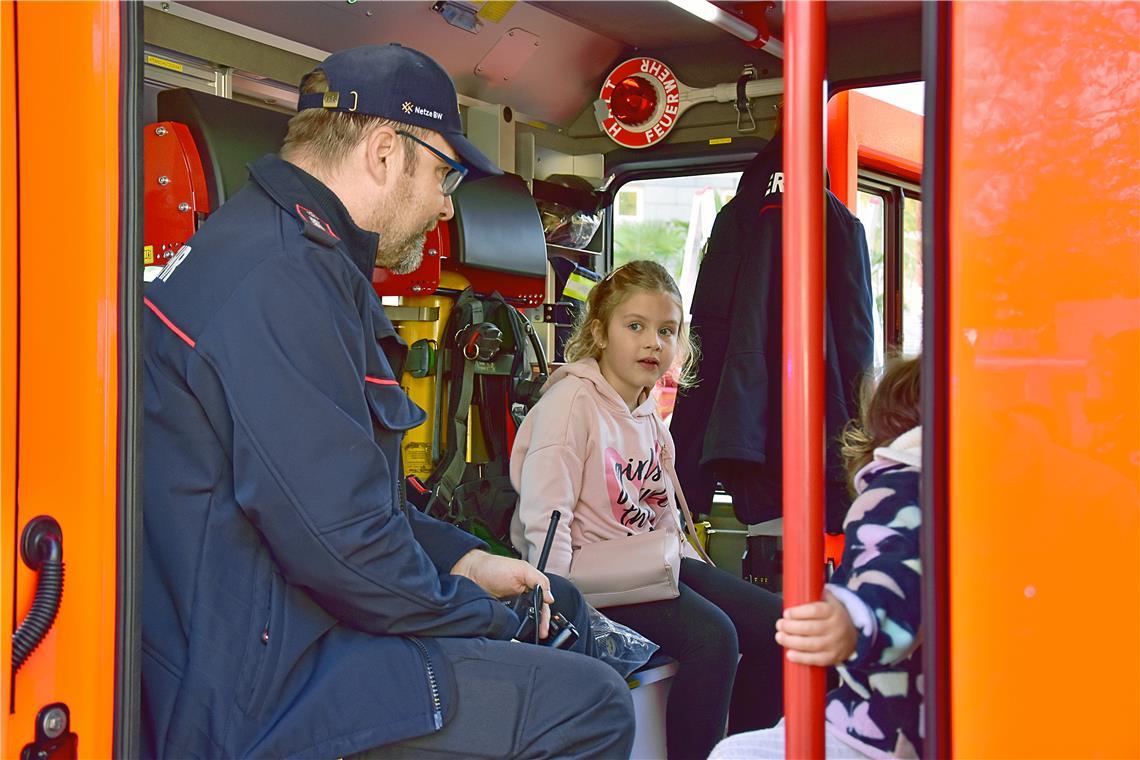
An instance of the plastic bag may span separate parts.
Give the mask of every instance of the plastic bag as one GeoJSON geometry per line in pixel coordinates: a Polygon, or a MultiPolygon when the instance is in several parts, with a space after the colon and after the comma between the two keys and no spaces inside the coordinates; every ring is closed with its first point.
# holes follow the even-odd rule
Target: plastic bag
{"type": "MultiPolygon", "coordinates": [[[[593,213],[583,210],[577,210],[557,202],[540,200],[537,204],[540,213],[547,242],[577,249],[585,248],[596,233],[601,221],[601,213],[593,213]]],[[[574,175],[555,174],[547,177],[546,182],[590,193],[595,190],[589,181],[574,175]]]]}
{"type": "Polygon", "coordinates": [[[624,678],[645,664],[659,647],[658,645],[637,632],[607,617],[591,606],[588,605],[591,632],[596,646],[596,656],[613,667],[624,678]]]}
{"type": "Polygon", "coordinates": [[[571,209],[561,204],[540,202],[539,207],[544,227],[544,231],[547,242],[582,250],[591,241],[601,222],[601,215],[571,209]]]}

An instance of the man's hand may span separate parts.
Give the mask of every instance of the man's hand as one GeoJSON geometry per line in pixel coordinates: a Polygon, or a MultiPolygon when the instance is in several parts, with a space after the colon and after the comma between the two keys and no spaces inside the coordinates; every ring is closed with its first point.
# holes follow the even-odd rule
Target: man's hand
{"type": "Polygon", "coordinates": [[[844,605],[831,594],[826,592],[823,600],[786,609],[783,616],[777,623],[776,641],[786,649],[788,661],[807,665],[830,666],[842,663],[855,651],[858,638],[858,633],[844,605]]]}
{"type": "Polygon", "coordinates": [[[543,589],[543,602],[539,630],[540,638],[545,639],[549,633],[550,604],[554,602],[547,577],[531,565],[521,560],[491,554],[479,549],[474,549],[461,557],[451,569],[451,574],[467,577],[496,598],[514,597],[537,586],[543,589]]]}

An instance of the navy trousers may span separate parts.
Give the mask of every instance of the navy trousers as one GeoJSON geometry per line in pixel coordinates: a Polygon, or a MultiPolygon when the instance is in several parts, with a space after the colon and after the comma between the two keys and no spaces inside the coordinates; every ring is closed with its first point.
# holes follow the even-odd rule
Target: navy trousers
{"type": "Polygon", "coordinates": [[[439,638],[435,640],[451,663],[456,681],[454,714],[441,730],[425,736],[360,753],[353,760],[424,758],[593,758],[609,760],[630,757],[634,735],[633,707],[628,685],[612,667],[584,653],[593,649],[587,610],[577,590],[565,579],[550,575],[556,609],[574,624],[582,636],[574,651],[554,650],[543,646],[478,638],[439,638]]]}

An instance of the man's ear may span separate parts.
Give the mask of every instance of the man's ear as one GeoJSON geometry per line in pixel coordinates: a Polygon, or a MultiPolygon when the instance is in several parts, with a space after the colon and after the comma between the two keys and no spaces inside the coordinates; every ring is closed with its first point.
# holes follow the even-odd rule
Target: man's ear
{"type": "Polygon", "coordinates": [[[372,179],[379,185],[383,185],[394,175],[393,171],[399,173],[402,168],[394,166],[401,152],[398,145],[400,138],[393,128],[386,125],[381,125],[368,132],[362,141],[364,149],[363,159],[366,170],[372,179]]]}

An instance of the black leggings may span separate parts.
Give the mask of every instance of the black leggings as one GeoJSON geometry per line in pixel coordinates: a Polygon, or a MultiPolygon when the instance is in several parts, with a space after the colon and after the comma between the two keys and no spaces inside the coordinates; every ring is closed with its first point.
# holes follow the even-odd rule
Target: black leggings
{"type": "Polygon", "coordinates": [[[661,652],[677,659],[680,667],[671,687],[667,710],[667,744],[669,760],[705,759],[723,734],[727,720],[729,733],[773,726],[782,715],[782,649],[774,642],[775,624],[782,612],[781,598],[730,573],[696,560],[682,559],[680,575],[680,596],[671,600],[604,608],[605,615],[638,631],[659,645],[661,652]]]}

